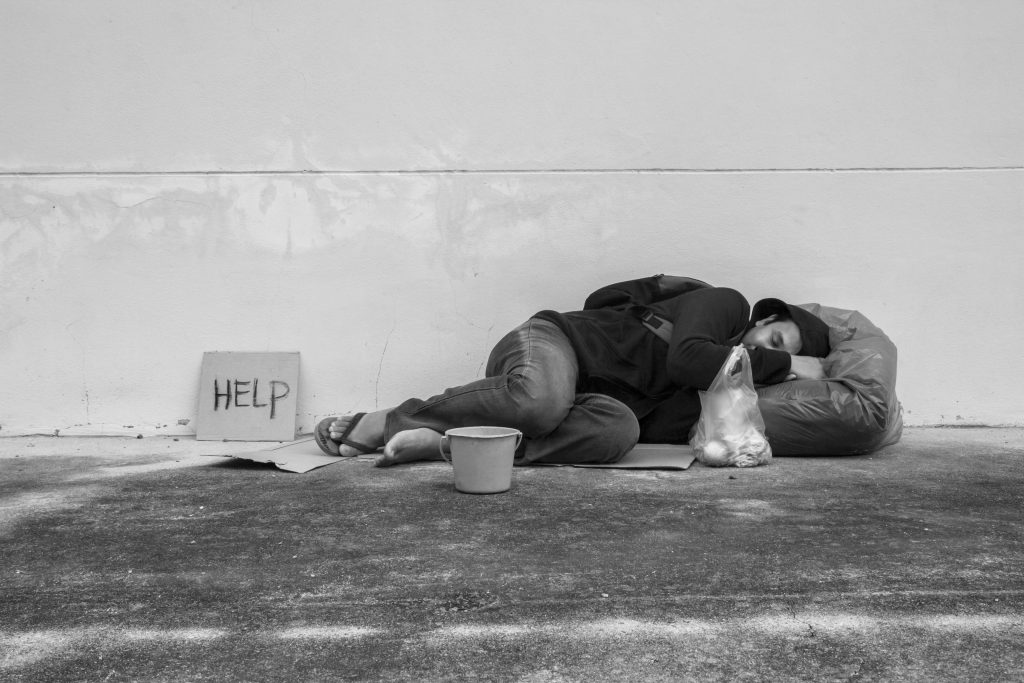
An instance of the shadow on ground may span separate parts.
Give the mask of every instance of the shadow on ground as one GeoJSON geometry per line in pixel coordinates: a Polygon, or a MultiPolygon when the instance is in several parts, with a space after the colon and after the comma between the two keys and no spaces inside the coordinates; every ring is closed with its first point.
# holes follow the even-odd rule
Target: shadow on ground
{"type": "Polygon", "coordinates": [[[517,468],[512,492],[487,497],[457,494],[443,462],[375,470],[368,459],[350,459],[304,474],[288,474],[267,465],[199,456],[202,445],[165,439],[18,438],[0,440],[0,589],[0,678],[6,681],[118,680],[474,680],[529,681],[678,680],[958,680],[1024,680],[1024,430],[908,429],[901,444],[869,456],[838,458],[777,458],[767,467],[654,472],[553,468],[517,468]]]}

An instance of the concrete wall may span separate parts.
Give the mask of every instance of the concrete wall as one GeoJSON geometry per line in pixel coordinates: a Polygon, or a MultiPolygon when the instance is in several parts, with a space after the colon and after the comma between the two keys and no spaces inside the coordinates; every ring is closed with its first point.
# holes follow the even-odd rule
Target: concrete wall
{"type": "Polygon", "coordinates": [[[1008,353],[1024,328],[1024,236],[1024,4],[1013,0],[690,0],[322,0],[257,1],[9,0],[0,33],[0,436],[30,432],[191,433],[202,352],[209,350],[297,350],[303,353],[298,426],[308,431],[320,415],[387,405],[477,377],[491,344],[507,329],[541,308],[574,309],[601,284],[661,272],[684,274],[739,288],[751,301],[767,296],[862,310],[900,346],[900,392],[908,424],[1024,424],[1024,392],[1008,353]]]}

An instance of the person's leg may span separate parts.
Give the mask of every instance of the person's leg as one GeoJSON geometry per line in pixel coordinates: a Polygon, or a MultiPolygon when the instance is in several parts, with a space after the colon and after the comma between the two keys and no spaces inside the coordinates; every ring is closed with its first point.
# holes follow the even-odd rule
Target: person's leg
{"type": "Polygon", "coordinates": [[[524,439],[524,449],[521,457],[517,458],[517,465],[549,463],[567,464],[600,463],[613,463],[618,461],[635,446],[639,438],[640,428],[636,416],[624,403],[605,395],[590,393],[576,394],[574,404],[568,414],[555,430],[540,438],[524,439]]]}
{"type": "MultiPolygon", "coordinates": [[[[374,448],[384,446],[385,452],[378,464],[386,465],[413,460],[438,457],[437,447],[441,434],[449,428],[478,425],[508,426],[521,430],[527,438],[540,437],[556,429],[574,406],[577,362],[569,340],[559,328],[550,322],[531,319],[508,334],[495,346],[488,361],[485,378],[465,385],[454,387],[428,399],[411,399],[394,408],[367,414],[348,434],[348,438],[374,448]]],[[[350,418],[340,418],[331,425],[331,437],[337,440],[348,425],[350,418]]],[[[340,454],[352,456],[354,450],[342,445],[340,454]]]]}
{"type": "MultiPolygon", "coordinates": [[[[516,465],[554,464],[615,463],[634,447],[638,440],[640,428],[635,416],[629,408],[615,399],[604,395],[585,393],[575,395],[574,404],[560,424],[546,435],[524,438],[516,457],[516,465]]],[[[377,464],[386,465],[425,459],[440,459],[439,452],[440,432],[425,428],[418,428],[399,432],[387,443],[385,454],[377,464]]]]}
{"type": "Polygon", "coordinates": [[[517,455],[517,464],[546,463],[572,464],[617,462],[636,445],[641,430],[637,418],[625,404],[609,396],[593,393],[575,393],[578,371],[576,357],[569,341],[555,325],[542,321],[534,321],[512,332],[496,346],[485,369],[490,379],[453,389],[433,399],[408,401],[389,414],[389,429],[393,434],[385,450],[385,465],[407,461],[402,455],[411,455],[411,459],[437,458],[441,433],[452,427],[480,425],[506,426],[520,429],[525,437],[517,455]],[[480,392],[479,396],[467,401],[470,390],[480,392]]]}
{"type": "Polygon", "coordinates": [[[389,412],[387,420],[386,433],[388,437],[409,429],[425,427],[440,432],[450,428],[479,425],[511,427],[521,430],[526,437],[540,436],[556,428],[573,404],[578,371],[576,356],[568,339],[556,325],[547,321],[532,319],[505,335],[492,350],[485,369],[486,378],[468,384],[448,389],[444,393],[424,400],[411,398],[389,412]]]}

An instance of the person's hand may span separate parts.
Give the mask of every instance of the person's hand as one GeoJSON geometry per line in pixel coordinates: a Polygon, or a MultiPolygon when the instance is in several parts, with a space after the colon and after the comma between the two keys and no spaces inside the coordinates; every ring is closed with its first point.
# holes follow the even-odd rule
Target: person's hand
{"type": "Polygon", "coordinates": [[[791,357],[791,371],[785,380],[807,379],[820,380],[826,378],[823,365],[823,359],[815,357],[795,355],[791,357]]]}

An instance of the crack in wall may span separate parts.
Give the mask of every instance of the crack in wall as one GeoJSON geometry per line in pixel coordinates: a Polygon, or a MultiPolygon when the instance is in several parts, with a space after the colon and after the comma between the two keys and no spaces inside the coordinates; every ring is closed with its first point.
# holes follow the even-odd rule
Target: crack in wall
{"type": "Polygon", "coordinates": [[[379,361],[375,383],[375,398],[374,405],[375,409],[379,409],[379,388],[383,365],[386,354],[391,337],[397,327],[397,321],[393,323],[393,324],[391,329],[386,336],[385,341],[379,361]]]}
{"type": "Polygon", "coordinates": [[[567,168],[533,169],[522,168],[440,169],[423,168],[413,169],[357,169],[217,170],[115,171],[54,171],[0,172],[0,178],[131,177],[164,176],[362,176],[415,175],[537,175],[696,174],[825,173],[902,173],[955,172],[993,172],[1024,171],[1024,165],[974,166],[889,166],[813,167],[771,167],[749,168],[732,167],[714,168],[691,167],[613,168],[567,168]]]}

